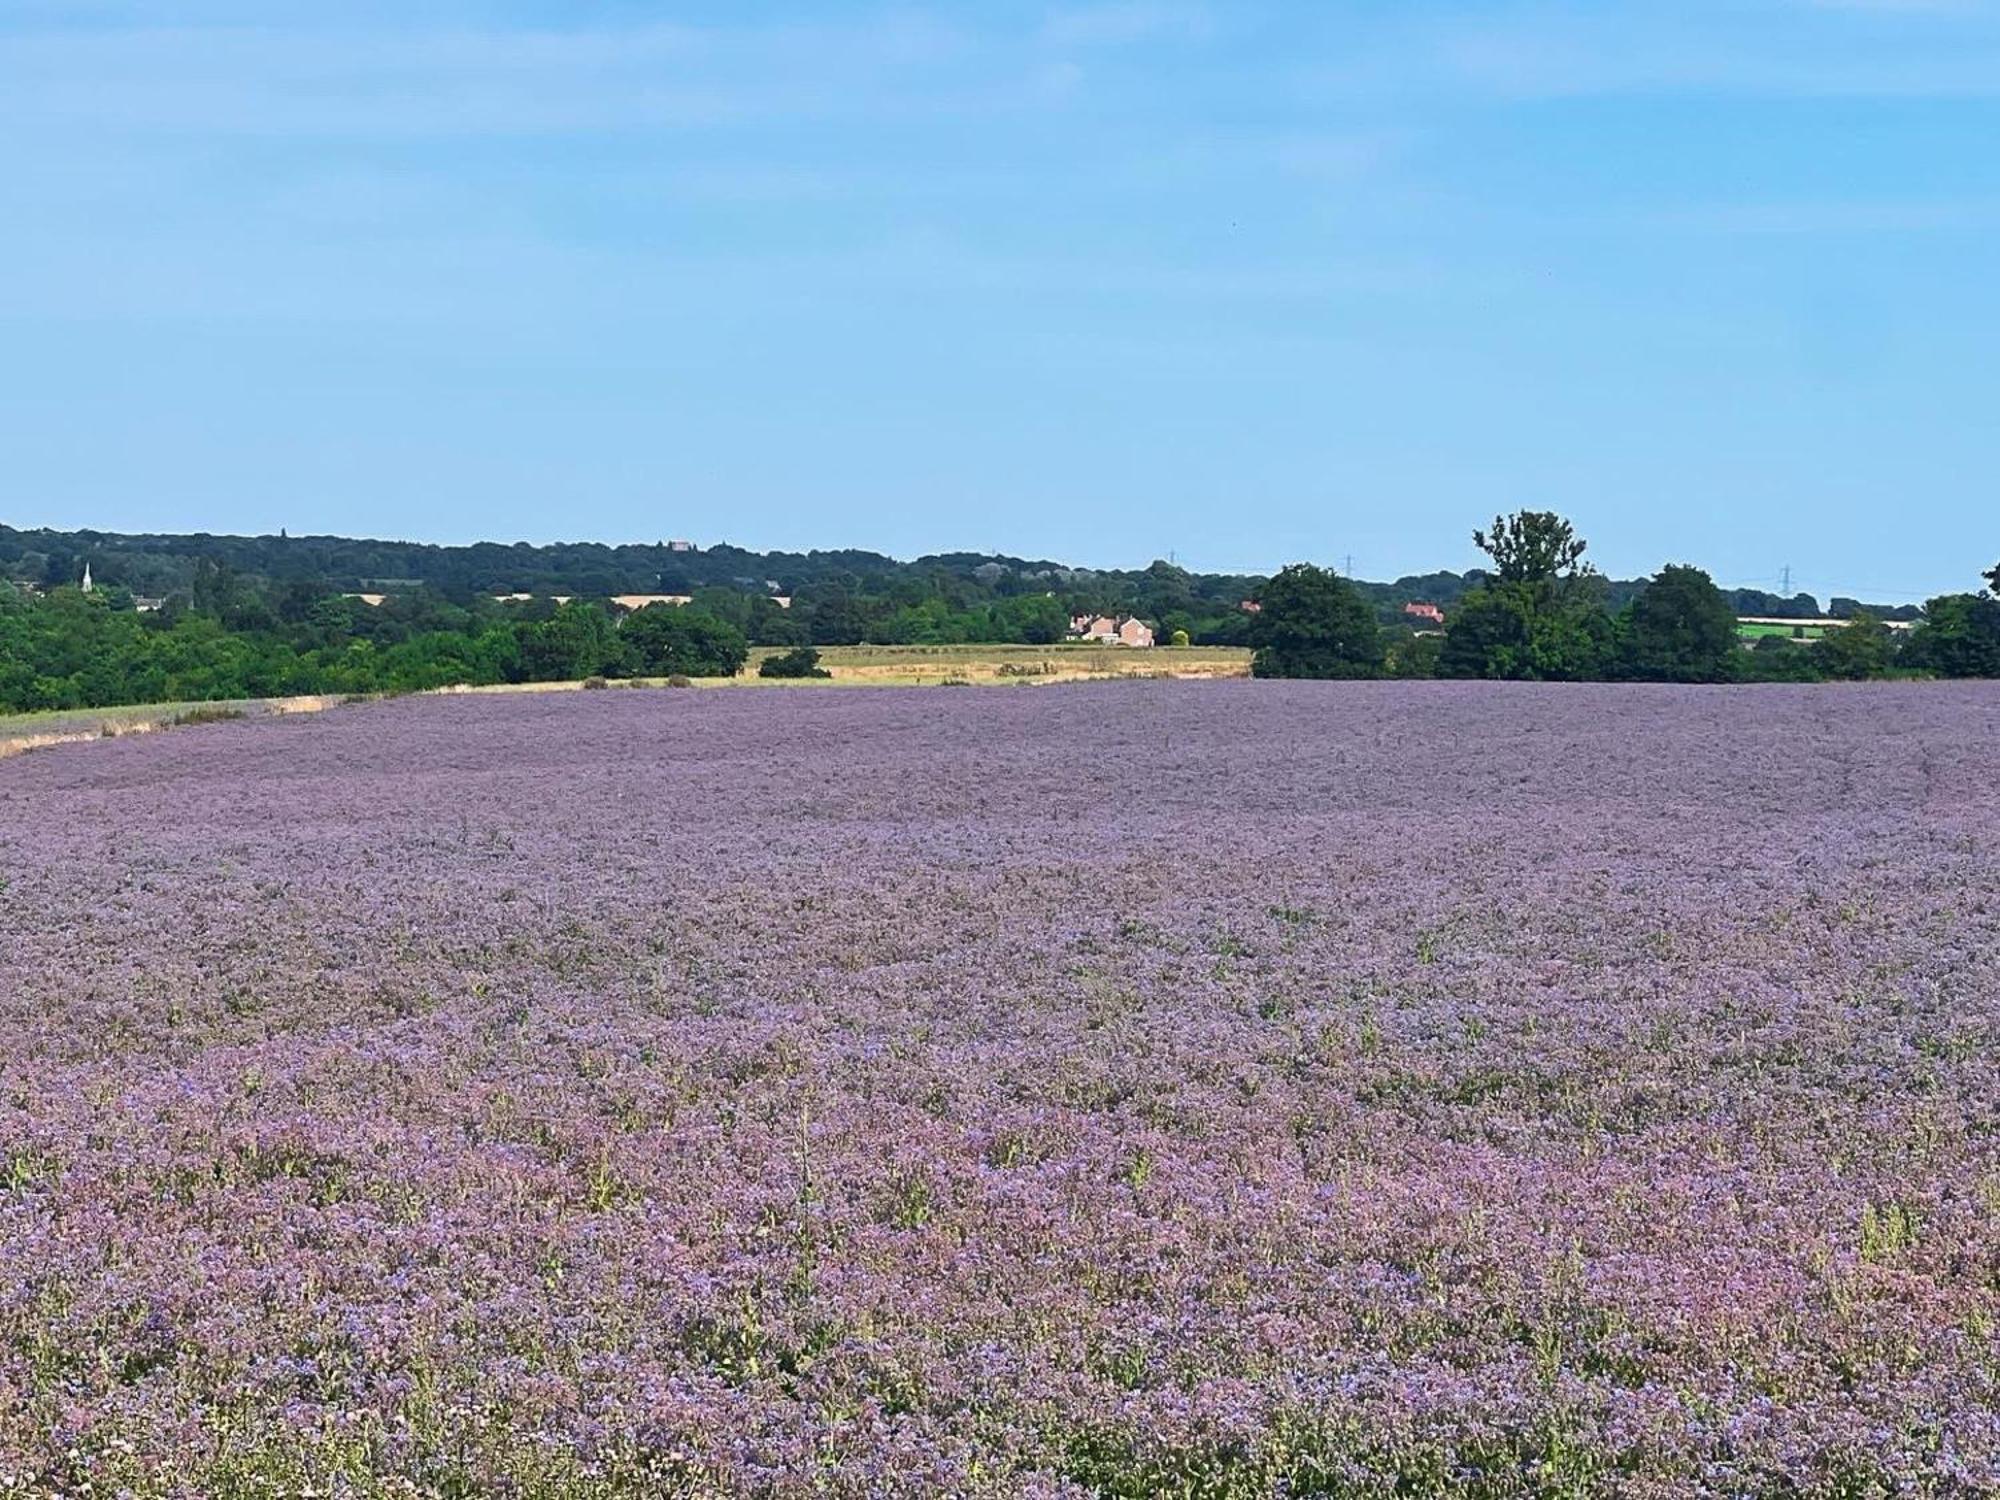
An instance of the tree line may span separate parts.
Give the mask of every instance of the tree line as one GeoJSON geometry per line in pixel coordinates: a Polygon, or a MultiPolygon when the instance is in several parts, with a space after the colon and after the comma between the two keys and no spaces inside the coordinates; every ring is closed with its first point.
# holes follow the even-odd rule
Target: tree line
{"type": "Polygon", "coordinates": [[[217,597],[171,601],[157,611],[141,612],[111,590],[87,594],[71,586],[35,598],[0,584],[0,709],[13,711],[312,694],[403,692],[450,685],[579,680],[597,677],[732,675],[743,667],[749,648],[741,630],[708,611],[656,605],[625,616],[598,601],[457,605],[422,594],[391,598],[378,607],[297,584],[270,589],[240,583],[217,597]]]}
{"type": "Polygon", "coordinates": [[[1915,620],[1908,630],[1893,630],[1884,615],[1856,608],[1808,642],[1773,634],[1744,647],[1738,628],[1738,607],[1699,567],[1669,564],[1617,605],[1602,575],[1583,560],[1588,547],[1566,520],[1550,512],[1522,511],[1472,535],[1494,566],[1457,600],[1442,631],[1389,633],[1377,609],[1348,579],[1310,564],[1288,566],[1265,587],[1253,629],[1253,674],[1262,677],[1438,677],[1506,680],[1687,682],[1860,680],[1898,675],[2000,678],[2000,566],[1985,575],[1988,591],[1943,595],[1897,617],[1915,620]]]}
{"type": "Polygon", "coordinates": [[[1672,565],[1648,580],[1609,581],[1584,562],[1585,545],[1559,516],[1523,511],[1474,534],[1492,567],[1369,585],[1301,564],[1272,577],[1193,573],[1165,561],[1127,572],[1074,569],[976,554],[947,554],[906,565],[866,553],[756,554],[734,549],[431,547],[334,539],[129,537],[0,529],[0,711],[307,694],[400,692],[449,685],[677,675],[734,675],[757,645],[788,653],[778,672],[815,670],[811,648],[855,644],[1057,643],[1076,614],[1135,615],[1151,622],[1162,642],[1253,646],[1258,675],[1711,681],[1849,678],[1905,673],[2000,677],[2000,601],[1991,593],[1942,595],[1921,611],[1870,612],[1851,600],[1834,600],[1833,613],[1852,620],[1809,646],[1777,637],[1742,651],[1734,617],[1744,613],[1808,620],[1821,615],[1816,599],[1719,590],[1700,569],[1672,565]],[[694,583],[689,604],[623,611],[599,594],[507,600],[539,577],[570,583],[582,557],[598,583],[663,585],[672,566],[726,581],[694,583]],[[437,574],[439,581],[388,580],[374,575],[288,576],[301,556],[317,567],[394,566],[437,574]],[[1447,627],[1436,633],[1404,616],[1403,603],[1421,599],[1445,606],[1447,627]],[[520,574],[500,569],[494,554],[524,557],[520,574]],[[271,573],[241,569],[231,558],[272,566],[271,573]],[[1891,613],[1916,627],[1892,633],[1891,613]],[[87,564],[96,588],[76,587],[87,564]],[[384,596],[373,606],[351,584],[384,596]]]}

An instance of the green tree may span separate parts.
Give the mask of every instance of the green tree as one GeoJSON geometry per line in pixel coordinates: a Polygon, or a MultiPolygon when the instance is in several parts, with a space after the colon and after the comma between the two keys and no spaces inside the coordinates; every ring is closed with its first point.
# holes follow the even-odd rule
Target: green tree
{"type": "Polygon", "coordinates": [[[1452,611],[1438,665],[1442,676],[1525,680],[1588,680],[1602,676],[1608,663],[1613,629],[1603,604],[1603,581],[1582,560],[1586,546],[1567,521],[1550,512],[1524,512],[1496,519],[1492,531],[1474,531],[1474,541],[1495,561],[1495,573],[1461,599],[1452,611]]]}
{"type": "Polygon", "coordinates": [[[629,647],[605,610],[585,601],[573,601],[558,607],[548,620],[523,622],[517,629],[519,667],[526,681],[554,681],[577,680],[595,676],[624,676],[631,668],[629,647]]]}
{"type": "Polygon", "coordinates": [[[1493,559],[1500,582],[1539,584],[1578,576],[1587,544],[1575,535],[1572,525],[1554,512],[1521,511],[1512,516],[1497,516],[1491,532],[1474,530],[1473,542],[1493,559]]]}
{"type": "Polygon", "coordinates": [[[1432,678],[1438,675],[1443,636],[1433,633],[1407,634],[1390,646],[1387,659],[1387,676],[1404,679],[1432,678]]]}
{"type": "Polygon", "coordinates": [[[1722,682],[1735,677],[1741,653],[1734,612],[1707,572],[1691,566],[1667,565],[1626,610],[1619,642],[1621,674],[1640,680],[1672,682],[1722,682]]]}
{"type": "Polygon", "coordinates": [[[1862,680],[1884,676],[1894,662],[1895,646],[1892,632],[1873,615],[1863,612],[1851,616],[1849,624],[1828,628],[1822,638],[1810,648],[1816,663],[1826,677],[1842,680],[1862,680]]]}
{"type": "Polygon", "coordinates": [[[628,616],[620,633],[642,672],[654,676],[725,677],[737,675],[748,656],[748,646],[742,630],[698,607],[655,604],[628,616]]]}
{"type": "Polygon", "coordinates": [[[1824,680],[1822,664],[1816,652],[1808,646],[1783,636],[1765,636],[1757,639],[1743,658],[1742,675],[1749,680],[1759,682],[1814,682],[1824,680]]]}
{"type": "Polygon", "coordinates": [[[1364,678],[1378,675],[1384,658],[1380,629],[1373,609],[1348,580],[1311,564],[1300,563],[1283,568],[1264,588],[1252,635],[1254,647],[1252,674],[1263,678],[1364,678]]]}
{"type": "Polygon", "coordinates": [[[1058,600],[1044,595],[1029,595],[1004,600],[993,609],[994,639],[1005,642],[1038,645],[1047,645],[1062,641],[1068,631],[1068,615],[1058,600]]]}
{"type": "Polygon", "coordinates": [[[824,596],[812,607],[809,626],[811,643],[819,645],[859,645],[868,634],[868,621],[865,609],[845,591],[835,591],[824,596]]]}
{"type": "Polygon", "coordinates": [[[1903,656],[1910,665],[1949,677],[2000,677],[2000,598],[1973,594],[1953,594],[1929,600],[1922,619],[1911,634],[1903,656]]]}

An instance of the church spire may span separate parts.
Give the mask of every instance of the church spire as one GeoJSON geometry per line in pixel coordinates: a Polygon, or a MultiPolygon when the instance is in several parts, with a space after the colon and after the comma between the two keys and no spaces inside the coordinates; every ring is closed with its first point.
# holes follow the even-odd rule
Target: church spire
{"type": "Polygon", "coordinates": [[[81,591],[87,594],[93,592],[94,586],[89,562],[86,560],[81,582],[81,591]]]}

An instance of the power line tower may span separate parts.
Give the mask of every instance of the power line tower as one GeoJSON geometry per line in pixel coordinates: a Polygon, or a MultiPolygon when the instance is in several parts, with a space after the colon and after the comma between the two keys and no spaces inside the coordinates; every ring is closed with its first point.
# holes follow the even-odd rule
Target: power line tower
{"type": "Polygon", "coordinates": [[[1789,599],[1792,592],[1792,567],[1788,564],[1781,569],[1781,595],[1789,599]]]}

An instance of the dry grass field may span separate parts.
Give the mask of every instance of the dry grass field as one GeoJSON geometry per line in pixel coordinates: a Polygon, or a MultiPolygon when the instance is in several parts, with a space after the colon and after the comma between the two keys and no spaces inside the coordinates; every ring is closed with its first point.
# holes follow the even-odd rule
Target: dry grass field
{"type": "MultiPolygon", "coordinates": [[[[920,686],[957,682],[981,684],[1147,678],[1222,679],[1249,676],[1250,651],[1228,647],[1157,648],[1148,650],[1090,645],[985,645],[939,646],[866,646],[821,648],[821,666],[834,674],[819,685],[920,686]]],[[[758,662],[779,652],[774,648],[758,648],[737,683],[773,685],[773,680],[756,677],[758,662]]]]}
{"type": "Polygon", "coordinates": [[[201,703],[184,702],[0,715],[0,759],[49,746],[149,732],[182,724],[224,718],[319,712],[338,700],[330,695],[201,703]]]}

